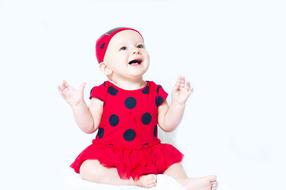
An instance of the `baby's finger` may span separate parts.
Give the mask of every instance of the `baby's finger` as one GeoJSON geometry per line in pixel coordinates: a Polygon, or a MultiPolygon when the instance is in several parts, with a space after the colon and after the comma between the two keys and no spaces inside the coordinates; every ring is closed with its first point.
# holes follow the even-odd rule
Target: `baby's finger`
{"type": "Polygon", "coordinates": [[[177,79],[179,83],[183,83],[185,79],[185,77],[181,75],[179,75],[177,79]]]}
{"type": "Polygon", "coordinates": [[[212,183],[211,186],[214,190],[215,189],[217,188],[217,184],[216,183],[212,183]]]}
{"type": "Polygon", "coordinates": [[[86,82],[84,82],[80,85],[80,89],[82,93],[83,92],[86,85],[86,82]]]}
{"type": "Polygon", "coordinates": [[[188,90],[189,93],[193,93],[194,91],[194,90],[191,85],[189,81],[186,83],[187,92],[188,90]]]}
{"type": "Polygon", "coordinates": [[[217,186],[217,182],[215,181],[211,181],[211,184],[217,186]]]}
{"type": "Polygon", "coordinates": [[[180,83],[185,83],[185,77],[183,76],[179,76],[179,79],[180,83]]]}
{"type": "Polygon", "coordinates": [[[191,89],[191,86],[189,81],[187,81],[186,84],[186,89],[189,90],[191,89]]]}
{"type": "Polygon", "coordinates": [[[63,89],[67,88],[68,83],[64,80],[63,80],[61,84],[59,86],[61,90],[65,90],[63,89]]]}
{"type": "Polygon", "coordinates": [[[175,84],[174,88],[177,90],[180,88],[181,78],[181,76],[178,76],[178,77],[175,84]]]}
{"type": "Polygon", "coordinates": [[[60,89],[58,89],[59,94],[65,99],[66,97],[62,90],[60,89]]]}
{"type": "Polygon", "coordinates": [[[180,88],[183,83],[184,85],[184,80],[185,80],[184,76],[180,75],[179,77],[178,75],[177,82],[178,82],[180,86],[180,88]]]}
{"type": "Polygon", "coordinates": [[[67,88],[71,87],[70,86],[68,82],[64,80],[63,83],[63,87],[67,88]]]}
{"type": "Polygon", "coordinates": [[[65,93],[67,90],[67,88],[66,87],[58,86],[58,90],[61,95],[65,95],[65,93]]]}
{"type": "Polygon", "coordinates": [[[180,79],[180,88],[184,88],[185,86],[185,77],[182,76],[180,79]]]}
{"type": "Polygon", "coordinates": [[[61,94],[63,90],[61,86],[58,86],[58,90],[61,94]]]}
{"type": "Polygon", "coordinates": [[[63,87],[60,85],[58,85],[58,90],[61,91],[63,90],[63,87]]]}

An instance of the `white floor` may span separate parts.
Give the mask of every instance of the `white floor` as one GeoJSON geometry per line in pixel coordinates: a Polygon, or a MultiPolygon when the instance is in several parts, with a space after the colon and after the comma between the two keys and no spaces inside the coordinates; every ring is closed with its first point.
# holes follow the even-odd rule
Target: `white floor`
{"type": "MultiPolygon", "coordinates": [[[[144,188],[132,186],[118,186],[99,184],[93,183],[83,180],[79,177],[80,176],[71,170],[73,169],[68,169],[65,171],[64,178],[64,189],[67,190],[93,190],[97,189],[114,190],[147,190],[144,188]]],[[[158,175],[158,182],[156,187],[149,189],[152,190],[164,190],[168,189],[177,190],[183,190],[184,188],[173,179],[171,177],[164,175],[158,175]]]]}

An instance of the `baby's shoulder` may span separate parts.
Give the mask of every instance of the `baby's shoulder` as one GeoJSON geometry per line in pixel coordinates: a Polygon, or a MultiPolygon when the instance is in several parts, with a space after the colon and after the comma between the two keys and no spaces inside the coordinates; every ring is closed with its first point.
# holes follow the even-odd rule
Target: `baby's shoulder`
{"type": "Polygon", "coordinates": [[[154,81],[148,81],[148,83],[150,87],[151,88],[156,90],[157,91],[161,90],[159,89],[162,88],[162,85],[158,83],[157,83],[154,81]]]}
{"type": "Polygon", "coordinates": [[[102,89],[103,89],[107,87],[107,81],[104,81],[100,83],[96,83],[92,85],[91,91],[94,89],[99,89],[97,88],[102,89]]]}
{"type": "Polygon", "coordinates": [[[90,98],[89,96],[90,100],[92,98],[97,98],[103,101],[104,101],[106,94],[106,89],[107,85],[105,80],[104,82],[103,82],[99,84],[94,85],[91,89],[90,92],[90,98]]]}

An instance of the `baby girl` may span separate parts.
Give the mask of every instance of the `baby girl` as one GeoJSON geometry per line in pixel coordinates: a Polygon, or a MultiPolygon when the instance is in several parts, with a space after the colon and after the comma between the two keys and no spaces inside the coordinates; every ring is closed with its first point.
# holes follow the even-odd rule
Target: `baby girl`
{"type": "Polygon", "coordinates": [[[89,106],[84,100],[84,91],[85,83],[81,84],[79,88],[74,88],[65,81],[59,87],[59,92],[72,109],[75,120],[81,130],[88,134],[97,132],[96,137],[88,147],[82,151],[71,165],[75,172],[79,173],[82,179],[94,182],[117,185],[135,185],[148,188],[156,186],[157,179],[156,174],[164,174],[172,177],[187,189],[192,190],[215,190],[217,186],[216,176],[208,176],[196,178],[189,178],[186,173],[182,165],[183,154],[171,144],[161,143],[157,133],[158,127],[167,132],[171,132],[177,127],[181,120],[184,112],[186,102],[192,92],[191,84],[182,77],[178,77],[177,81],[171,93],[171,101],[169,105],[166,99],[168,95],[162,86],[157,84],[153,81],[143,79],[144,73],[148,70],[149,64],[149,55],[145,47],[142,34],[136,29],[124,27],[112,29],[101,36],[96,43],[96,54],[100,70],[106,75],[107,80],[91,89],[89,106]]]}

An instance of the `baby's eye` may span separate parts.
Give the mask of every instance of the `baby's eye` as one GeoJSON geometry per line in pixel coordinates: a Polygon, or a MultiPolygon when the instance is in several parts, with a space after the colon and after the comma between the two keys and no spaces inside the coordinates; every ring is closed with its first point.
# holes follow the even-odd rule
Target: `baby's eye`
{"type": "Polygon", "coordinates": [[[119,51],[124,50],[128,49],[127,48],[126,46],[122,46],[119,50],[119,51]]]}
{"type": "Polygon", "coordinates": [[[144,45],[143,44],[139,44],[138,46],[137,44],[137,48],[144,48],[144,45]]]}

